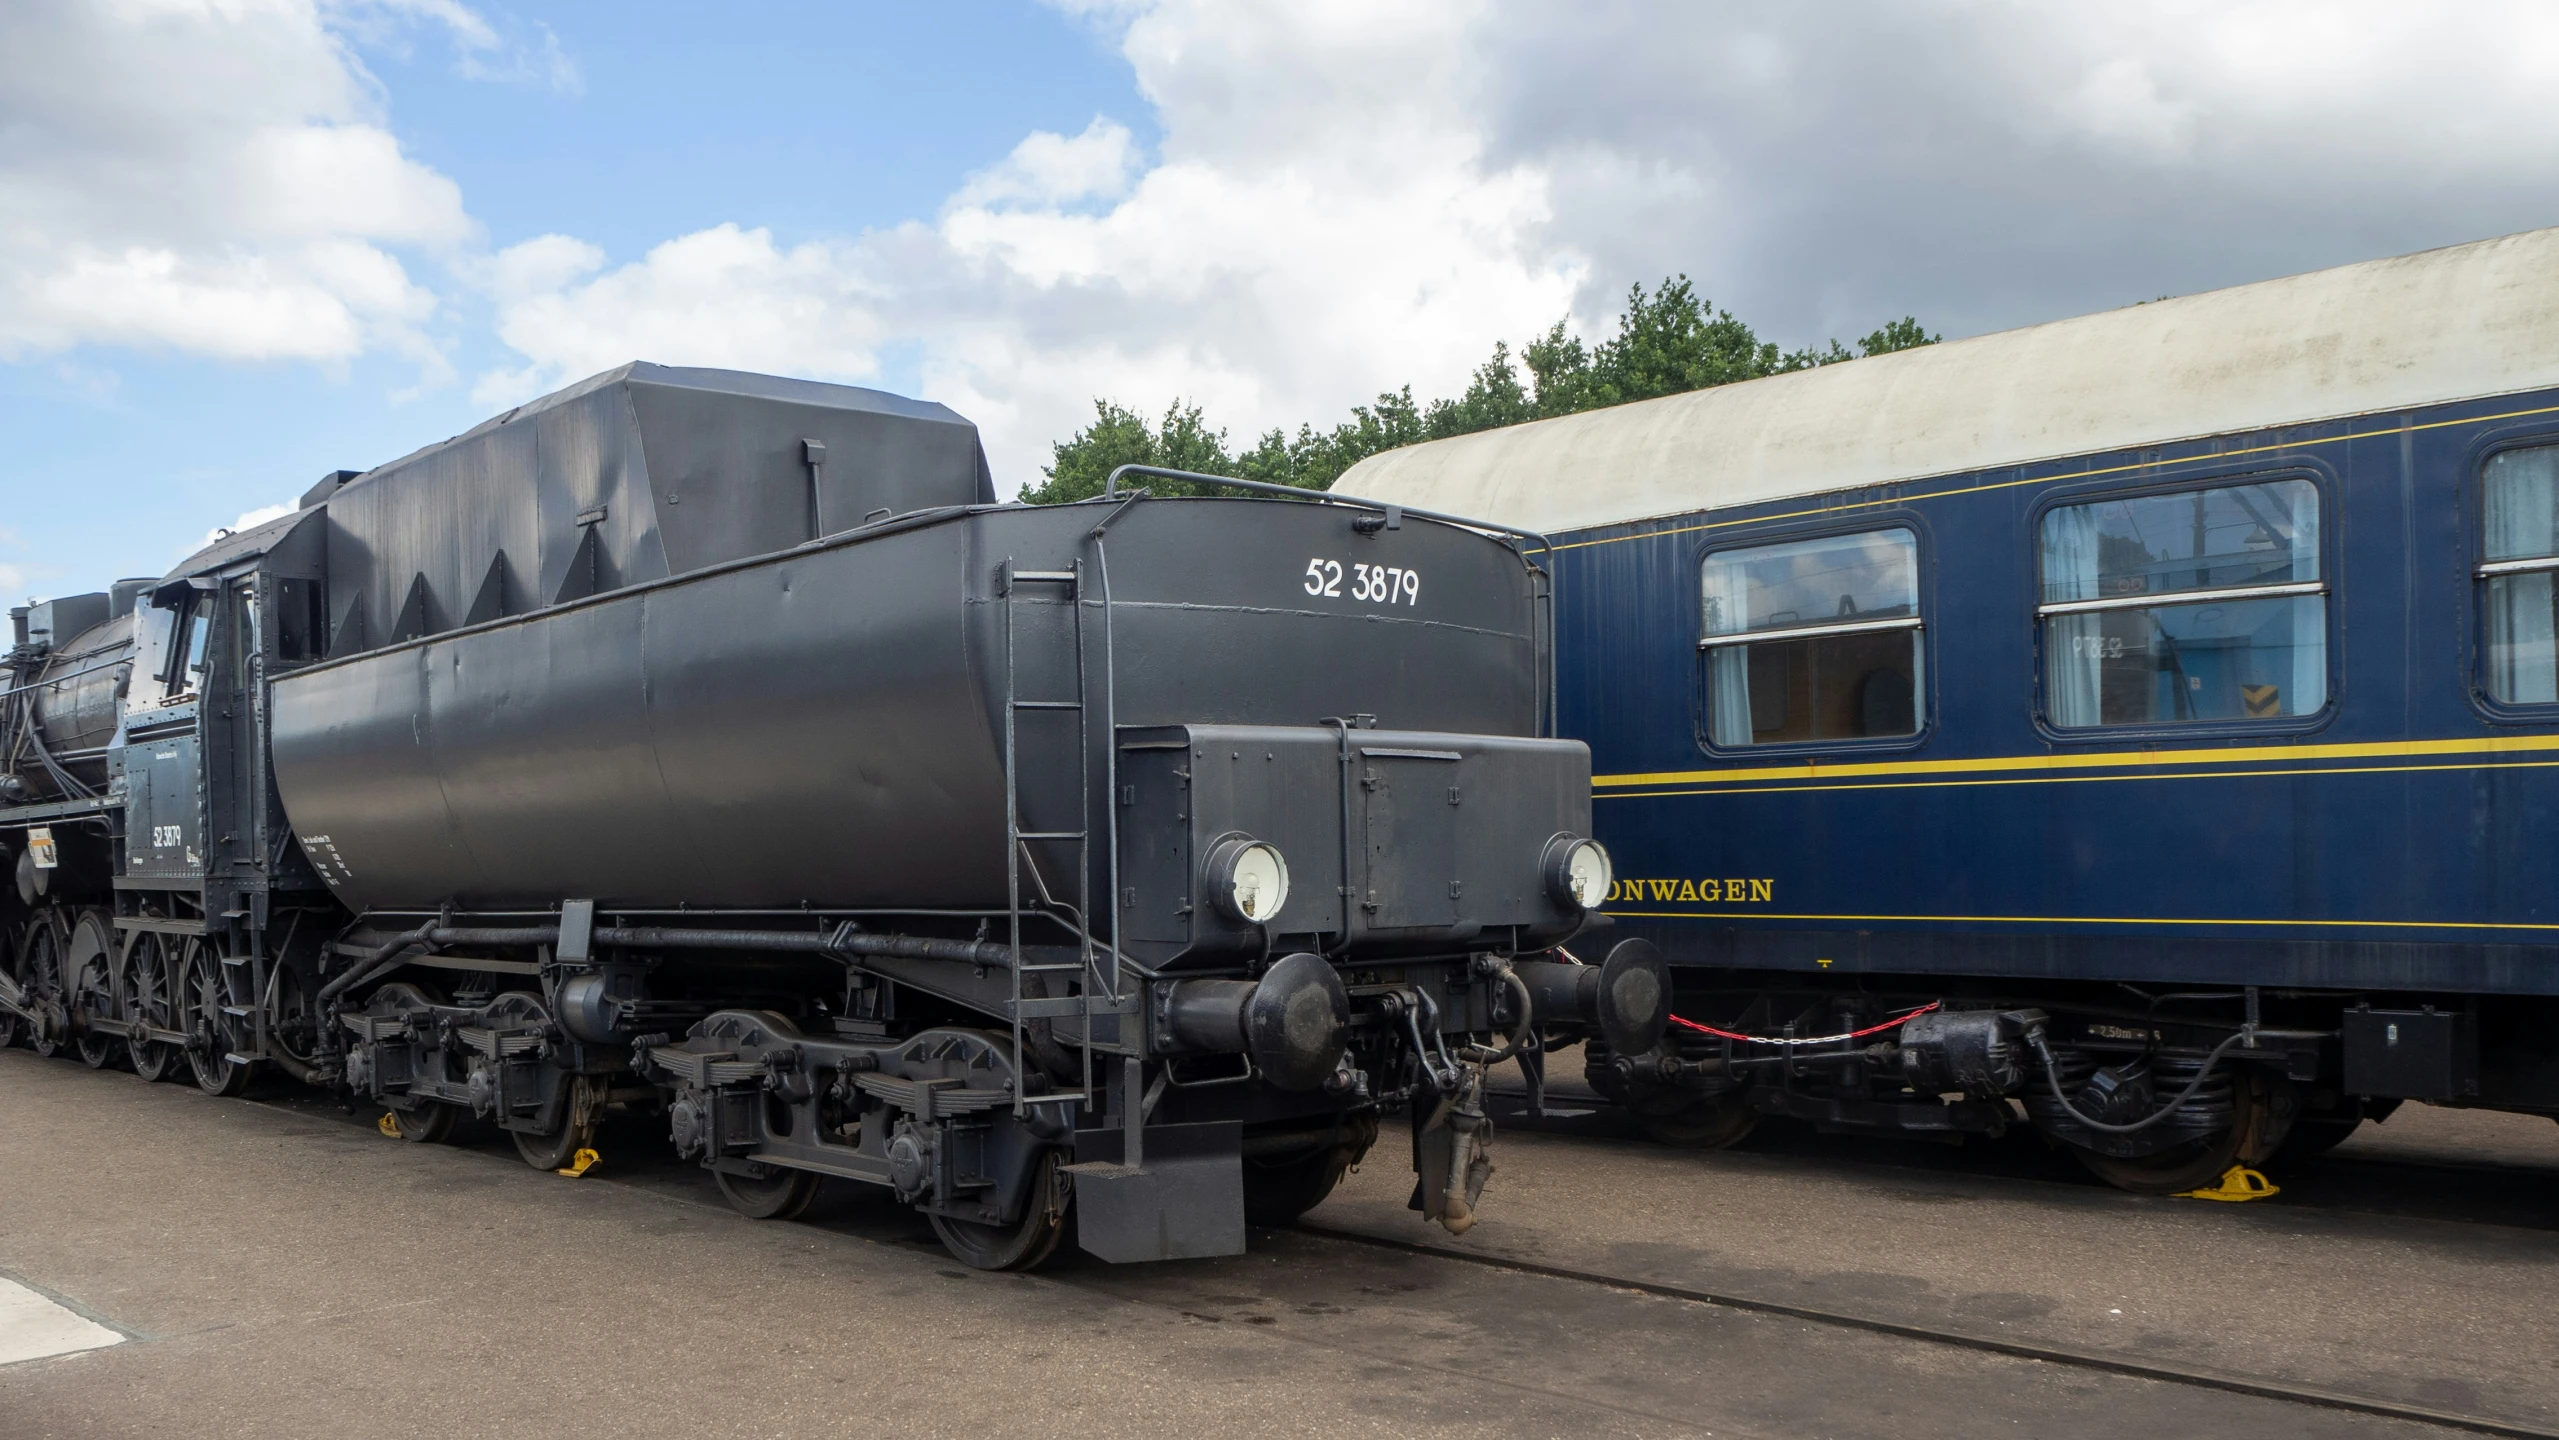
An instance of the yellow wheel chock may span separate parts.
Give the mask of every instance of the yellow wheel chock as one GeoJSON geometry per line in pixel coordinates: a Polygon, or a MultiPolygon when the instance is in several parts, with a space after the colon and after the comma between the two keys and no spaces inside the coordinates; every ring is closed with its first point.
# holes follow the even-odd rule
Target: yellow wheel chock
{"type": "Polygon", "coordinates": [[[572,1178],[581,1177],[601,1159],[599,1153],[591,1148],[580,1148],[575,1151],[570,1165],[555,1172],[560,1175],[572,1178]]]}
{"type": "Polygon", "coordinates": [[[2278,1194],[2280,1189],[2259,1172],[2235,1163],[2225,1172],[2217,1186],[2180,1193],[2177,1197],[2226,1202],[2245,1202],[2263,1199],[2278,1194]]]}
{"type": "Polygon", "coordinates": [[[403,1135],[395,1114],[386,1111],[379,1119],[377,1128],[384,1136],[397,1139],[403,1135]]]}

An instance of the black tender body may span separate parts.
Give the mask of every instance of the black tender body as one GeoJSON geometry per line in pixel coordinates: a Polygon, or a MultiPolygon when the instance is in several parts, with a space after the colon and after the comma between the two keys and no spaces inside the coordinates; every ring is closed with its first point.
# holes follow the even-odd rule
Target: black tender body
{"type": "Polygon", "coordinates": [[[652,1108],[746,1214],[793,1214],[823,1174],[878,1182],[927,1213],[956,1255],[986,1267],[1036,1264],[1077,1207],[1083,1245],[1115,1260],[1239,1249],[1245,1217],[1286,1218],[1315,1203],[1376,1136],[1379,1110],[1412,1103],[1425,1214],[1464,1229],[1486,1173],[1485,1065],[1594,1032],[1648,1050],[1665,1022],[1658,958],[1636,941],[1585,973],[1557,947],[1592,922],[1587,751],[1547,737],[1551,632],[1537,539],[1328,497],[1156,500],[1137,494],[1049,509],[999,504],[972,426],[942,407],[845,387],[633,364],[369,473],[329,476],[295,514],[221,541],[166,578],[22,612],[0,724],[0,840],[17,875],[0,978],[0,1034],[232,1093],[263,1069],[379,1102],[398,1134],[433,1141],[474,1116],[509,1132],[530,1162],[575,1167],[605,1108],[652,1108]]]}

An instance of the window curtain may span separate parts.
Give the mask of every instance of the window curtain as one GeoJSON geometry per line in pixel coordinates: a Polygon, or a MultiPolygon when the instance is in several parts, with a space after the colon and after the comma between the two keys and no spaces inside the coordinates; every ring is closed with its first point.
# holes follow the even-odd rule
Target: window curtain
{"type": "MultiPolygon", "coordinates": [[[[2491,693],[2501,700],[2519,704],[2559,703],[2559,637],[2554,628],[2553,574],[2542,572],[2496,577],[2487,583],[2488,664],[2491,693]]],[[[2501,452],[2489,461],[2486,476],[2485,531],[2487,558],[2495,560],[2548,556],[2559,549],[2559,516],[2554,516],[2554,493],[2559,493],[2559,446],[2501,452]]]]}
{"type": "MultiPolygon", "coordinates": [[[[1718,746],[1748,746],[1754,741],[1749,686],[1748,645],[1727,645],[1708,650],[1709,736],[1718,746]]],[[[1728,560],[1722,563],[1709,562],[1704,573],[1705,613],[1709,637],[1742,632],[1749,627],[1746,567],[1728,560]]]]}
{"type": "Polygon", "coordinates": [[[2291,600],[2293,640],[2290,685],[2282,699],[2280,714],[2305,715],[2318,711],[2325,703],[2326,659],[2326,600],[2324,596],[2303,596],[2291,600]]]}
{"type": "MultiPolygon", "coordinates": [[[[2051,617],[2047,622],[2047,700],[2052,723],[2060,727],[2095,726],[2101,722],[2102,613],[2081,613],[2051,617]]],[[[2043,519],[2041,568],[2044,603],[2098,599],[2099,506],[2083,506],[2054,510],[2043,519]]]]}
{"type": "MultiPolygon", "coordinates": [[[[2309,715],[2325,704],[2326,662],[2326,597],[2298,597],[2290,602],[2291,664],[2278,712],[2285,715],[2309,715]]],[[[2280,504],[2287,493],[2299,504],[2286,512],[2291,523],[2289,577],[2296,581],[2320,579],[2320,513],[2317,492],[2305,482],[2295,482],[2282,486],[2267,486],[2261,492],[2280,504]]]]}

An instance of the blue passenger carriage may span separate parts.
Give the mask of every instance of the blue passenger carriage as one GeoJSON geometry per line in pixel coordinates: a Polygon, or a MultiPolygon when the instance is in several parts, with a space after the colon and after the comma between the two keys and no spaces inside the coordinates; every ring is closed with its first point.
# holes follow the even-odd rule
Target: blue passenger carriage
{"type": "Polygon", "coordinates": [[[1688,1026],[1650,1055],[1591,1055],[1592,1074],[1667,1140],[1725,1144],[1771,1113],[1841,1129],[1962,1136],[2031,1122],[2119,1185],[2176,1191],[2242,1164],[2324,1148],[2405,1099],[2559,1114],[2559,611],[2559,229],[2269,282],[1411,448],[1368,461],[1340,489],[1544,529],[1556,539],[1561,724],[1593,747],[1598,831],[1617,859],[1610,914],[1670,953],[1688,1026]]]}

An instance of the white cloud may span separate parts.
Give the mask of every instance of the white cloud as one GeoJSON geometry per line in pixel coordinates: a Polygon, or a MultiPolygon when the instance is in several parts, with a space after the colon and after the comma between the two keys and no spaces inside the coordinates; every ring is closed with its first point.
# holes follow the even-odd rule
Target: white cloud
{"type": "Polygon", "coordinates": [[[777,370],[812,377],[862,379],[872,375],[881,331],[874,309],[878,299],[862,282],[862,256],[847,248],[813,243],[786,250],[775,246],[769,231],[725,224],[663,243],[638,262],[580,281],[601,262],[601,252],[567,237],[545,236],[501,252],[492,264],[501,338],[533,362],[523,370],[484,376],[474,395],[485,403],[500,406],[554,383],[639,358],[667,363],[777,370]]]}
{"type": "Polygon", "coordinates": [[[345,37],[386,44],[422,25],[449,39],[465,74],[574,87],[575,71],[546,32],[446,0],[47,0],[0,8],[0,358],[94,342],[324,361],[393,348],[435,363],[425,330],[447,316],[411,267],[431,256],[487,298],[511,361],[478,377],[474,395],[494,407],[637,357],[861,381],[908,373],[983,426],[1004,484],[1023,482],[1101,394],[1148,408],[1185,395],[1240,431],[1334,416],[1391,384],[1449,394],[1497,339],[1522,340],[1568,312],[1595,331],[1631,282],[1678,272],[1784,344],[1853,336],[1906,311],[1956,335],[2559,221],[2559,12],[2536,0],[2417,7],[2380,0],[1914,0],[1907,4],[1478,0],[1386,6],[1348,0],[1055,0],[1117,43],[1153,120],[1150,143],[1107,114],[1076,133],[1037,131],[965,178],[930,215],[861,235],[778,241],[754,213],[617,256],[570,232],[482,251],[457,187],[402,152],[345,37]]]}
{"type": "Polygon", "coordinates": [[[1078,136],[1038,133],[960,186],[935,218],[837,243],[778,248],[764,232],[726,225],[673,240],[635,262],[589,274],[590,252],[553,236],[499,256],[501,334],[529,363],[482,379],[481,398],[500,404],[633,358],[739,365],[828,378],[867,379],[885,346],[913,347],[927,390],[980,423],[1004,486],[1035,478],[1048,444],[1082,421],[1098,393],[1149,406],[1191,396],[1242,429],[1332,414],[1406,378],[1427,389],[1458,385],[1495,338],[1543,327],[1566,308],[1582,279],[1573,246],[1536,238],[1553,218],[1541,173],[1486,163],[1465,48],[1479,8],[1388,8],[1336,2],[1285,7],[1165,6],[1127,15],[1124,48],[1163,129],[1162,154],[1145,170],[1126,126],[1099,117],[1078,136]],[[559,278],[547,289],[526,280],[547,267],[559,278]]]}
{"type": "MultiPolygon", "coordinates": [[[[441,29],[456,49],[454,71],[467,79],[502,83],[543,85],[562,93],[583,94],[583,75],[547,24],[533,21],[525,38],[510,40],[487,17],[456,0],[317,0],[321,14],[333,31],[383,49],[404,50],[409,31],[420,23],[441,29]]],[[[510,22],[509,30],[523,31],[527,28],[510,22]]]]}
{"type": "Polygon", "coordinates": [[[787,250],[733,224],[683,237],[618,268],[578,242],[551,236],[501,256],[501,334],[528,363],[482,380],[483,398],[510,399],[634,357],[697,359],[854,380],[874,374],[883,346],[913,354],[927,390],[980,422],[1004,482],[1022,482],[1100,394],[1148,407],[1185,395],[1240,430],[1335,414],[1392,383],[1449,394],[1497,338],[1522,339],[1568,311],[1596,330],[1630,283],[1677,272],[1789,345],[1858,334],[1907,311],[1958,334],[2558,221],[2545,178],[2559,169],[2559,13],[2525,0],[2488,0],[2456,10],[2322,0],[2192,0],[2063,6],[1964,0],[1893,6],[1454,1],[1437,5],[1060,2],[1114,32],[1161,130],[1150,161],[1124,125],[1099,117],[1078,136],[1039,132],[963,183],[929,222],[787,250]]]}
{"type": "Polygon", "coordinates": [[[1058,206],[1093,198],[1115,198],[1125,192],[1139,158],[1131,132],[1119,123],[1097,116],[1080,135],[1069,137],[1051,132],[1035,132],[1024,139],[1002,163],[971,175],[951,201],[957,207],[989,207],[1014,202],[1058,206]]]}
{"type": "Polygon", "coordinates": [[[190,555],[228,536],[295,513],[300,509],[298,502],[290,500],[253,509],[243,513],[228,526],[216,528],[207,532],[203,538],[184,553],[190,555]]]}
{"type": "MultiPolygon", "coordinates": [[[[104,0],[0,5],[0,360],[95,343],[189,351],[227,358],[339,361],[385,347],[435,363],[418,328],[436,306],[396,251],[451,249],[475,235],[455,183],[406,156],[380,117],[369,77],[310,0],[104,0]]],[[[477,45],[476,17],[456,4],[413,1],[405,6],[477,45]]]]}
{"type": "Polygon", "coordinates": [[[1568,8],[1515,3],[1479,35],[1490,154],[1555,177],[1556,238],[1584,247],[1613,282],[1685,270],[1740,315],[1792,342],[1860,332],[1912,310],[1951,333],[1969,333],[2559,222],[2559,9],[2525,0],[2420,7],[2382,0],[2177,0],[2051,5],[2011,0],[1941,0],[1893,6],[1704,4],[1664,7],[1601,0],[1568,8]]]}

